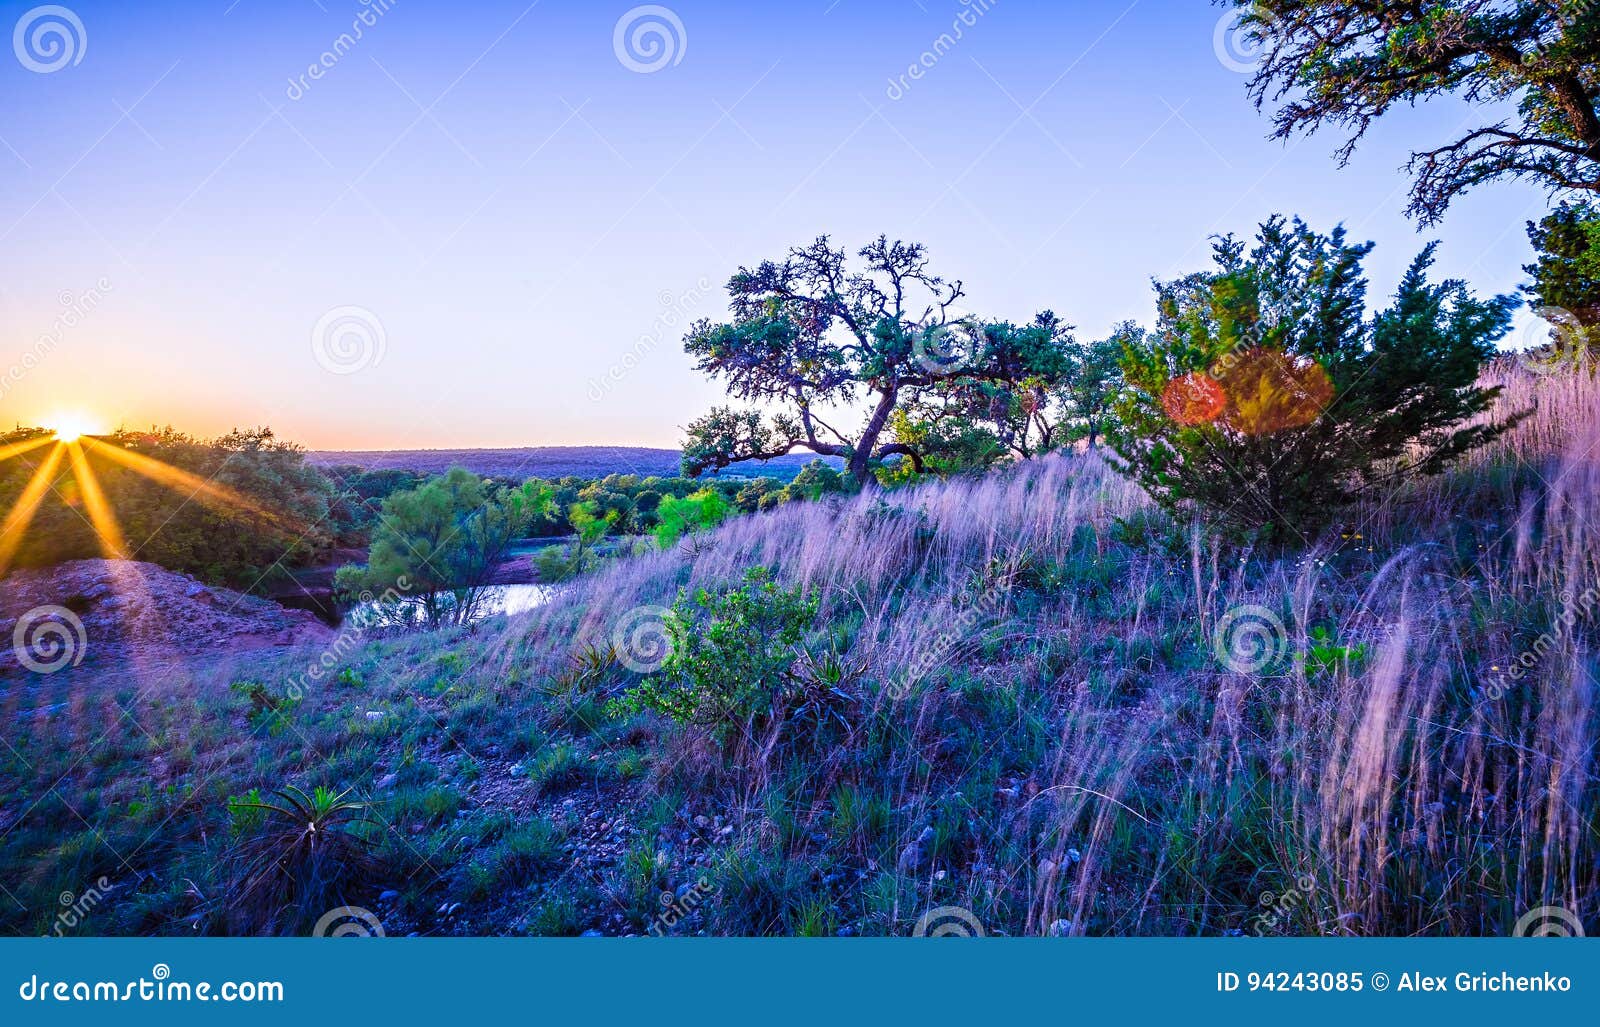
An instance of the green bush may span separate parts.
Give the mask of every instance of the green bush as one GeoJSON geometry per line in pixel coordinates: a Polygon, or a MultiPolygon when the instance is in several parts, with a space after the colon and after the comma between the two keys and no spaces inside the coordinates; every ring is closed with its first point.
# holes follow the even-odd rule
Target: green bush
{"type": "Polygon", "coordinates": [[[749,569],[741,586],[715,595],[703,588],[692,595],[682,592],[664,620],[671,648],[659,672],[628,691],[613,707],[618,714],[654,711],[683,723],[713,728],[727,743],[745,731],[760,731],[771,719],[795,707],[815,690],[816,681],[798,670],[802,643],[817,615],[818,600],[778,585],[766,568],[749,569]]]}
{"type": "Polygon", "coordinates": [[[1275,539],[1310,538],[1341,508],[1363,494],[1411,475],[1438,473],[1459,455],[1497,436],[1510,425],[1462,424],[1489,407],[1496,391],[1475,386],[1480,367],[1493,355],[1519,300],[1508,295],[1478,301],[1461,282],[1428,283],[1432,245],[1412,263],[1390,307],[1366,318],[1363,261],[1372,244],[1348,244],[1342,227],[1325,236],[1277,217],[1262,225],[1252,248],[1230,236],[1215,243],[1216,270],[1158,284],[1159,320],[1155,332],[1127,334],[1122,363],[1126,382],[1110,441],[1128,469],[1160,504],[1176,512],[1198,507],[1226,525],[1275,539]]]}
{"type": "Polygon", "coordinates": [[[713,528],[722,523],[732,513],[732,508],[719,491],[708,487],[683,498],[667,497],[661,501],[658,510],[659,524],[655,530],[656,541],[664,548],[675,545],[684,535],[713,528]]]}

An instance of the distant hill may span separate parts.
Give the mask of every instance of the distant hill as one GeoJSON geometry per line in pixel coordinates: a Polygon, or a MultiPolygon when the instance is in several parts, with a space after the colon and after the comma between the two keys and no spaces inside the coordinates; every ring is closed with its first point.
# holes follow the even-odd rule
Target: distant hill
{"type": "MultiPolygon", "coordinates": [[[[613,473],[668,477],[681,474],[679,450],[632,447],[577,446],[488,449],[440,449],[377,451],[310,451],[307,456],[312,463],[323,466],[354,465],[370,470],[399,469],[434,474],[458,465],[485,476],[552,479],[567,476],[599,478],[613,473]]],[[[785,481],[792,479],[806,464],[819,457],[806,451],[768,461],[743,463],[723,470],[719,477],[770,477],[785,481]]],[[[825,461],[834,467],[842,466],[839,460],[831,458],[825,461]]]]}

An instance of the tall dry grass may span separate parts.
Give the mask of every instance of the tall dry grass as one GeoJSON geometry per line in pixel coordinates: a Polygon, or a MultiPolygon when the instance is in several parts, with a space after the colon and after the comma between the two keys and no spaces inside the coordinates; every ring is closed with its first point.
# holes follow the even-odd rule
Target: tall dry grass
{"type": "Polygon", "coordinates": [[[649,931],[663,890],[706,878],[710,888],[678,929],[716,934],[808,933],[907,934],[930,908],[964,906],[993,934],[1504,934],[1531,908],[1565,906],[1597,929],[1596,649],[1600,630],[1600,387],[1588,376],[1534,377],[1506,364],[1488,372],[1504,388],[1495,417],[1532,409],[1519,426],[1445,476],[1370,497],[1309,549],[1244,550],[1160,513],[1096,453],[1055,456],[978,478],[775,509],[607,566],[531,614],[472,628],[367,640],[339,657],[350,672],[261,724],[228,691],[233,680],[279,690],[306,668],[303,651],[186,665],[159,693],[106,681],[70,691],[60,717],[10,718],[0,782],[17,801],[0,850],[30,908],[6,923],[49,926],[57,893],[104,874],[139,884],[94,930],[223,930],[231,797],[288,784],[356,789],[382,824],[384,861],[411,891],[418,930],[649,931]],[[754,565],[821,600],[810,649],[840,670],[853,703],[843,724],[781,723],[756,744],[726,751],[710,734],[653,719],[607,716],[603,704],[639,680],[614,659],[623,629],[686,590],[733,588],[754,565]],[[428,913],[465,896],[472,921],[431,922],[428,913]],[[519,851],[495,849],[513,821],[528,832],[519,851]],[[624,836],[626,852],[596,857],[624,836]]]}
{"type": "MultiPolygon", "coordinates": [[[[1308,552],[1244,552],[1159,516],[1139,491],[1094,454],[1039,459],[1005,473],[830,503],[796,504],[736,521],[685,546],[620,562],[504,632],[488,656],[501,680],[559,680],[582,651],[610,646],[615,625],[638,606],[669,604],[679,589],[728,587],[757,564],[821,597],[825,640],[864,670],[866,702],[849,734],[810,749],[796,737],[788,760],[731,777],[699,740],[678,740],[687,757],[654,783],[666,795],[694,765],[694,788],[720,797],[745,837],[775,860],[837,859],[839,841],[814,841],[837,819],[840,789],[865,789],[888,804],[896,867],[872,859],[856,867],[862,895],[831,899],[845,908],[858,899],[893,928],[927,904],[961,903],[1007,933],[1169,933],[1500,934],[1531,906],[1562,905],[1592,919],[1597,895],[1595,589],[1600,586],[1600,388],[1587,376],[1537,378],[1506,363],[1487,376],[1505,389],[1494,416],[1531,408],[1533,416],[1449,475],[1374,497],[1308,552]],[[1215,635],[1232,611],[1259,606],[1277,619],[1260,639],[1279,654],[1250,674],[1228,668],[1215,635]],[[775,801],[800,840],[769,846],[775,801]]],[[[730,917],[723,929],[778,929],[730,917]]]]}

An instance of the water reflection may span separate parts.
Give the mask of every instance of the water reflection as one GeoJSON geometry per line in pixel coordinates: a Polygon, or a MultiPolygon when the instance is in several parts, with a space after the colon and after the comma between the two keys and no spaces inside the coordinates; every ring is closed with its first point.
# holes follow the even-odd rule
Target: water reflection
{"type": "MultiPolygon", "coordinates": [[[[481,620],[492,615],[521,613],[542,606],[550,600],[556,591],[552,586],[536,584],[510,584],[487,587],[479,600],[472,620],[481,620]]],[[[410,610],[372,602],[355,605],[345,613],[344,623],[359,627],[406,623],[410,610]]]]}

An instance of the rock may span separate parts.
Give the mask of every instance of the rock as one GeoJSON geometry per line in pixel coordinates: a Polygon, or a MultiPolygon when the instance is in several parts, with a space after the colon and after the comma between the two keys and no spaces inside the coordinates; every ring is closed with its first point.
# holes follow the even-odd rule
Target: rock
{"type": "Polygon", "coordinates": [[[393,773],[387,773],[376,782],[376,787],[380,789],[388,789],[394,787],[397,782],[397,774],[393,773]]]}
{"type": "Polygon", "coordinates": [[[1065,937],[1070,935],[1073,929],[1073,925],[1071,921],[1066,919],[1056,919],[1049,925],[1049,936],[1054,937],[1065,937]]]}
{"type": "MultiPolygon", "coordinates": [[[[306,645],[331,641],[335,632],[307,611],[289,609],[265,599],[211,586],[153,564],[135,561],[90,559],[19,571],[6,577],[0,589],[0,638],[10,639],[19,617],[40,606],[68,605],[82,623],[83,659],[108,667],[126,666],[142,658],[157,659],[258,649],[281,644],[306,645]]],[[[15,659],[11,646],[0,647],[0,675],[11,668],[15,659]]]]}
{"type": "Polygon", "coordinates": [[[380,903],[397,901],[400,897],[400,893],[396,890],[390,889],[382,892],[379,897],[380,903]]]}
{"type": "Polygon", "coordinates": [[[584,930],[580,935],[580,937],[604,937],[604,934],[600,931],[592,929],[584,930]]]}
{"type": "Polygon", "coordinates": [[[370,710],[365,713],[366,719],[371,722],[382,720],[385,715],[382,711],[376,711],[370,710]]]}
{"type": "Polygon", "coordinates": [[[916,840],[903,848],[897,860],[897,869],[903,872],[914,870],[925,861],[927,848],[935,838],[935,832],[931,826],[926,826],[916,840]]]}

